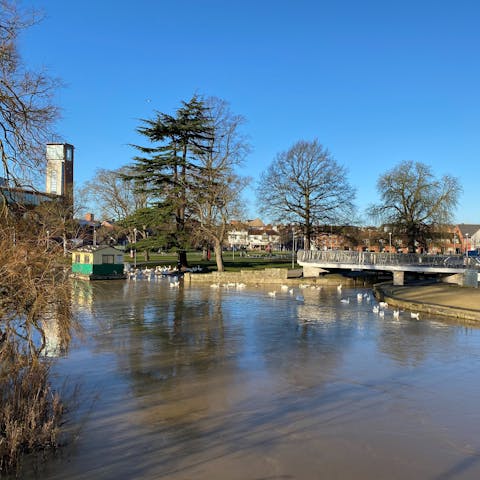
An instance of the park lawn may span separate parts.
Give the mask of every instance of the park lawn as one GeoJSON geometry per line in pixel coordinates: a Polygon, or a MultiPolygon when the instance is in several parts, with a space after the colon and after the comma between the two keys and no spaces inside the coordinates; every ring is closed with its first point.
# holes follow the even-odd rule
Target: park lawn
{"type": "MultiPolygon", "coordinates": [[[[223,254],[225,271],[231,271],[231,272],[249,269],[282,268],[292,268],[292,263],[290,254],[274,254],[272,255],[252,253],[243,257],[236,253],[232,256],[232,252],[228,251],[223,254]]],[[[146,263],[144,256],[137,252],[136,264],[141,268],[146,266],[151,267],[159,265],[165,266],[168,265],[175,267],[177,262],[177,256],[175,253],[161,254],[150,254],[150,260],[146,263]]],[[[202,253],[197,251],[188,252],[187,258],[190,267],[199,266],[203,268],[207,268],[211,271],[216,271],[217,267],[214,255],[209,261],[202,259],[202,253]]],[[[133,264],[134,260],[129,254],[125,254],[124,261],[133,264]]]]}

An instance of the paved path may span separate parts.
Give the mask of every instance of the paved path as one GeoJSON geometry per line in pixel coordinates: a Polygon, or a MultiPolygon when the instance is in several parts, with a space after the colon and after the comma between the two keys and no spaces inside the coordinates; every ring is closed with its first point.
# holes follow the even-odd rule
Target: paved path
{"type": "Polygon", "coordinates": [[[469,320],[476,320],[480,321],[480,288],[476,288],[460,287],[455,285],[438,283],[440,284],[395,286],[391,285],[382,285],[378,288],[391,303],[396,303],[403,308],[451,316],[469,320]]]}

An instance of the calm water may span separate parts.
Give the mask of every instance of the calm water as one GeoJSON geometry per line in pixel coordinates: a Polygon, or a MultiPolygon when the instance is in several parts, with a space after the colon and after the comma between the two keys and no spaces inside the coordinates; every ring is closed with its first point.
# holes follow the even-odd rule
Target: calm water
{"type": "Polygon", "coordinates": [[[299,303],[290,294],[278,292],[274,299],[266,293],[274,288],[216,289],[201,286],[173,288],[164,280],[156,282],[139,281],[84,284],[76,292],[85,339],[75,341],[66,357],[59,360],[56,370],[59,383],[67,375],[71,384],[79,383],[78,406],[71,414],[69,430],[76,440],[40,474],[41,479],[248,479],[479,479],[480,471],[480,329],[433,318],[414,321],[405,311],[395,320],[389,310],[382,319],[371,311],[373,302],[357,301],[357,295],[367,289],[344,289],[340,296],[335,288],[301,290],[305,302],[299,303]],[[341,297],[350,299],[350,304],[340,302],[341,297]]]}

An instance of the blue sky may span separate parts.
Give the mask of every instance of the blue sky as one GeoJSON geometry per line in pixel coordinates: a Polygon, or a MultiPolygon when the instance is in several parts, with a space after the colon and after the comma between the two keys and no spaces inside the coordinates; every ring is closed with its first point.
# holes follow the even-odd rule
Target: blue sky
{"type": "MultiPolygon", "coordinates": [[[[405,159],[430,164],[438,176],[448,173],[458,177],[464,189],[455,218],[457,222],[480,223],[479,199],[480,113],[480,3],[473,0],[400,1],[244,0],[240,2],[231,0],[83,0],[79,2],[60,0],[23,0],[22,5],[42,9],[46,18],[23,35],[20,42],[23,59],[32,67],[45,66],[51,75],[61,78],[66,85],[57,96],[64,115],[57,127],[62,139],[76,146],[75,181],[81,183],[92,178],[95,168],[116,168],[130,163],[134,153],[129,143],[146,143],[134,133],[142,118],[153,118],[155,110],[172,114],[183,100],[189,100],[194,93],[223,98],[230,103],[232,111],[248,119],[243,131],[249,136],[253,149],[242,172],[257,178],[279,152],[289,149],[296,141],[318,139],[349,172],[349,181],[357,189],[357,204],[361,212],[378,198],[375,184],[380,175],[405,159]]],[[[257,216],[255,200],[249,200],[250,217],[257,216]]]]}

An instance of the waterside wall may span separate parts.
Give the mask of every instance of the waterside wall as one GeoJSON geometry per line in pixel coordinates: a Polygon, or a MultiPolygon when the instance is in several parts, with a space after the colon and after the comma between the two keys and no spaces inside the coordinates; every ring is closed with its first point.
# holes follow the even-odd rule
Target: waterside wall
{"type": "Polygon", "coordinates": [[[184,281],[188,283],[217,283],[221,284],[236,283],[242,283],[248,285],[275,284],[283,284],[294,285],[304,283],[322,285],[337,285],[341,283],[345,285],[354,284],[355,280],[338,275],[327,275],[322,277],[308,278],[301,276],[301,270],[291,270],[284,268],[270,268],[262,270],[242,270],[238,272],[226,272],[194,273],[186,272],[184,275],[184,281]]]}

